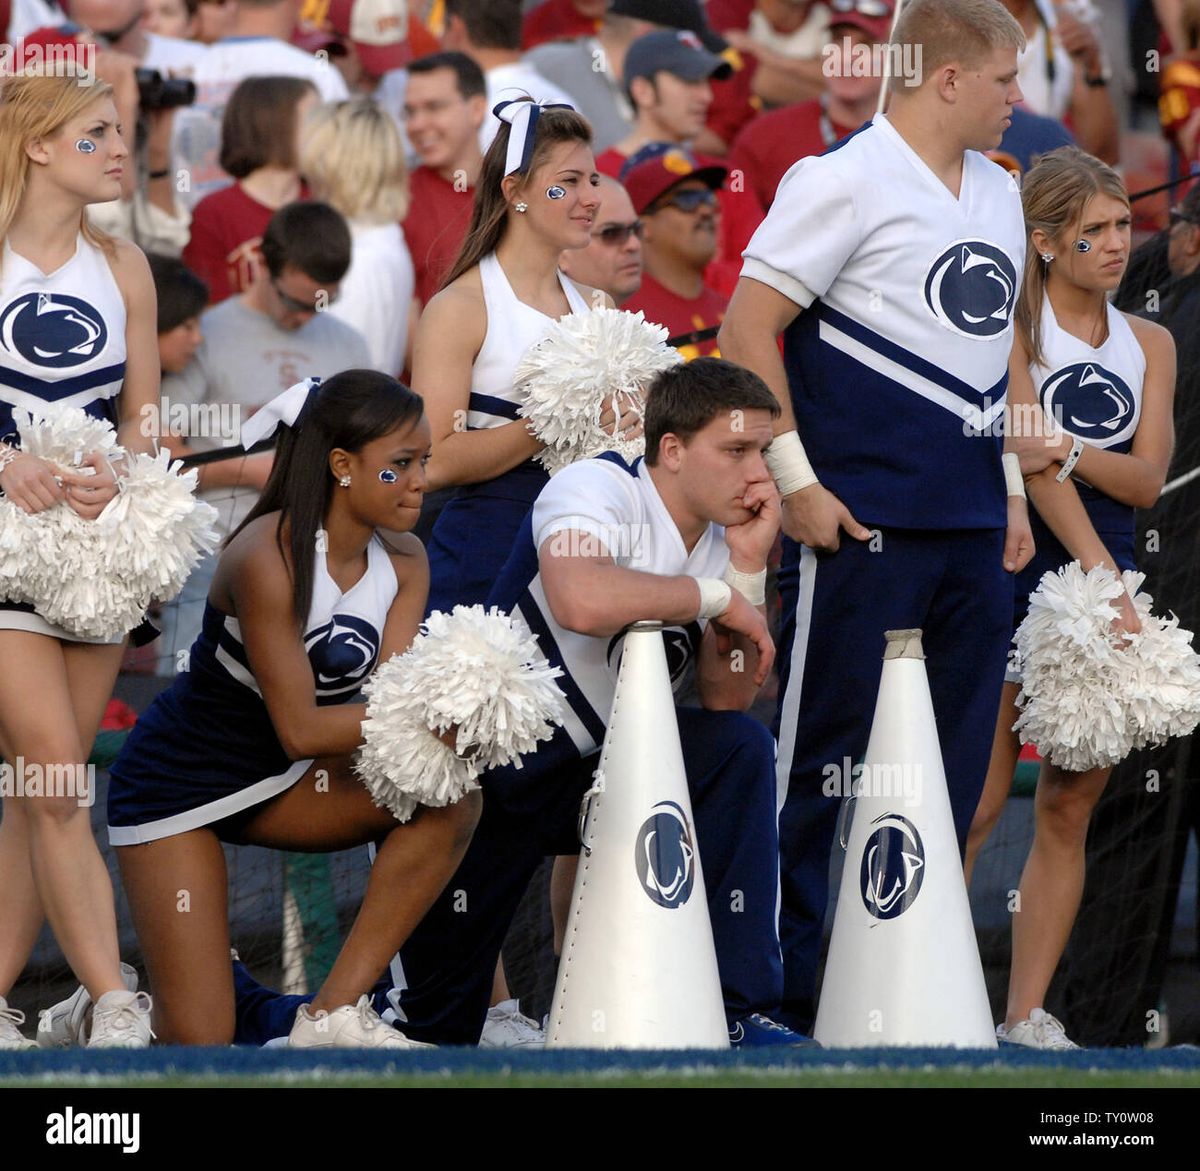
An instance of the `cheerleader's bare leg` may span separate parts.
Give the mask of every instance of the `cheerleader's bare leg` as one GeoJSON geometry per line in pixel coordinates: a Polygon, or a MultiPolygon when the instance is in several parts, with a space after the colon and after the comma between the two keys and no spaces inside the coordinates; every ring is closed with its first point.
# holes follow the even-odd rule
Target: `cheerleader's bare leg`
{"type": "MultiPolygon", "coordinates": [[[[89,807],[75,795],[58,794],[6,798],[6,814],[19,804],[0,854],[0,874],[14,879],[18,893],[28,881],[16,855],[22,843],[28,852],[28,868],[40,906],[30,900],[18,908],[7,896],[0,917],[0,949],[6,957],[4,971],[22,967],[29,954],[32,923],[44,913],[71,968],[95,1001],[107,991],[122,989],[112,884],[92,833],[89,807]]],[[[19,757],[26,769],[41,765],[45,778],[63,774],[61,769],[47,770],[49,765],[74,765],[73,776],[82,777],[89,748],[119,669],[123,647],[65,644],[48,636],[8,630],[0,632],[0,663],[20,665],[0,672],[0,736],[13,763],[19,757]]]]}
{"type": "Polygon", "coordinates": [[[1006,682],[1002,689],[999,713],[994,734],[993,746],[983,790],[968,833],[963,871],[969,889],[976,859],[994,829],[1010,793],[1020,749],[1019,737],[1011,730],[1019,715],[1016,700],[1020,684],[1006,682]]]}
{"type": "Polygon", "coordinates": [[[1012,917],[1012,957],[1006,1027],[1028,1019],[1032,1008],[1043,1006],[1045,995],[1067,942],[1080,905],[1085,877],[1085,845],[1091,814],[1109,779],[1110,767],[1073,774],[1044,763],[1040,774],[1035,801],[1035,837],[1021,878],[1019,908],[1012,917]]]}

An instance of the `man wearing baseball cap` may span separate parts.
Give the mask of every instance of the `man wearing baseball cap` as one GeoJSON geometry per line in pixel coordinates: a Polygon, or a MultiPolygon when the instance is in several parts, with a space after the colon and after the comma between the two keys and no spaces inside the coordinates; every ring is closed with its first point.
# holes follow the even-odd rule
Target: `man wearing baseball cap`
{"type": "MultiPolygon", "coordinates": [[[[711,329],[722,323],[728,299],[704,283],[704,272],[716,253],[719,210],[717,195],[728,173],[722,166],[702,164],[683,147],[661,143],[648,146],[632,158],[621,179],[643,224],[643,255],[645,269],[640,289],[621,307],[630,311],[642,311],[648,321],[665,326],[671,339],[711,329]]],[[[683,343],[679,348],[686,360],[704,355],[719,356],[715,336],[683,343]]]]}
{"type": "Polygon", "coordinates": [[[821,56],[827,73],[825,92],[818,98],[761,114],[742,129],[730,150],[730,171],[740,171],[764,208],[769,209],[782,176],[801,158],[819,154],[869,120],[875,112],[882,80],[873,70],[855,70],[850,66],[859,47],[888,43],[894,0],[834,0],[828,41],[821,56]]]}

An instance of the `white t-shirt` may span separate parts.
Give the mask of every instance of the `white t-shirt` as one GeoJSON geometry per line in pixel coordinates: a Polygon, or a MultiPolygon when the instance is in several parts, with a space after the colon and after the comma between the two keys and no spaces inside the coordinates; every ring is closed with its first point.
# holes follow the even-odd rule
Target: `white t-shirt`
{"type": "Polygon", "coordinates": [[[209,52],[207,45],[184,39],[164,36],[151,32],[146,32],[148,47],[141,64],[144,68],[155,69],[167,77],[193,78],[196,68],[209,52]]]}
{"type": "Polygon", "coordinates": [[[338,299],[328,308],[331,315],[356,329],[364,338],[370,353],[370,367],[397,378],[403,370],[410,308],[415,282],[413,265],[401,228],[395,223],[376,225],[351,221],[352,247],[351,266],[341,283],[338,299]]]}
{"type": "MultiPolygon", "coordinates": [[[[546,541],[571,542],[570,533],[583,534],[596,553],[606,552],[623,568],[667,576],[722,577],[730,559],[723,528],[711,523],[690,553],[653,482],[649,470],[640,458],[631,465],[612,455],[576,463],[556,474],[539,496],[519,540],[524,543],[520,556],[509,560],[489,600],[506,608],[515,607],[537,635],[543,655],[567,674],[560,682],[568,701],[563,726],[579,754],[584,757],[599,748],[611,710],[624,636],[596,637],[569,630],[557,622],[544,594],[536,555],[546,541]]],[[[672,687],[680,688],[696,655],[707,620],[700,620],[663,630],[672,687]]]]}
{"type": "Polygon", "coordinates": [[[756,41],[779,54],[796,59],[811,59],[819,56],[828,40],[830,13],[823,3],[815,3],[809,10],[805,20],[798,28],[789,33],[781,33],[775,30],[762,12],[757,7],[750,13],[748,29],[750,36],[756,41]]]}
{"type": "Polygon", "coordinates": [[[500,122],[491,112],[495,105],[503,101],[527,95],[538,101],[562,102],[578,109],[578,104],[572,96],[539,73],[532,65],[525,61],[519,61],[496,67],[485,72],[488,112],[479,132],[480,150],[486,152],[499,128],[500,122]]]}

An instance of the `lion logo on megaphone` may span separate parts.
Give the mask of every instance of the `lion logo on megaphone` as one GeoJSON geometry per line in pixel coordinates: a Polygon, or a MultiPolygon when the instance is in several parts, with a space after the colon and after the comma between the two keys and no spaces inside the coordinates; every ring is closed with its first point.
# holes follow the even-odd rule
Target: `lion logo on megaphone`
{"type": "Polygon", "coordinates": [[[925,853],[920,834],[911,821],[897,814],[884,814],[871,823],[878,827],[869,836],[863,851],[860,872],[860,889],[865,907],[872,916],[886,920],[898,917],[914,902],[921,888],[925,866],[925,853]]]}
{"type": "Polygon", "coordinates": [[[663,801],[654,806],[651,815],[639,829],[635,846],[635,868],[642,888],[650,899],[661,906],[670,909],[679,907],[687,902],[693,889],[695,870],[695,852],[690,827],[683,809],[675,802],[663,801]]]}

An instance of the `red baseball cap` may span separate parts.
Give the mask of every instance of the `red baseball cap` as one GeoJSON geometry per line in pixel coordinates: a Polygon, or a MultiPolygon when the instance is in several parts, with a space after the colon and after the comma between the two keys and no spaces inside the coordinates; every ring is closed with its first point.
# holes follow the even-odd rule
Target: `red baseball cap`
{"type": "Polygon", "coordinates": [[[412,56],[408,42],[409,12],[407,0],[331,0],[327,18],[335,33],[352,42],[365,71],[375,77],[407,65],[412,56]]]}
{"type": "Polygon", "coordinates": [[[621,181],[630,197],[637,214],[642,215],[658,200],[674,187],[688,179],[698,179],[714,191],[721,189],[728,172],[725,168],[717,165],[702,166],[688,150],[673,144],[650,144],[632,156],[621,172],[621,181]]]}
{"type": "Polygon", "coordinates": [[[829,25],[831,29],[839,25],[849,25],[863,30],[876,43],[888,43],[895,6],[895,0],[825,0],[829,9],[829,25]]]}
{"type": "Polygon", "coordinates": [[[31,31],[16,42],[11,71],[21,71],[49,60],[74,63],[78,69],[94,71],[97,47],[85,29],[68,22],[58,26],[45,26],[31,31]],[[42,51],[47,49],[58,49],[48,58],[42,51]],[[69,46],[74,52],[63,52],[62,49],[69,46]]]}

